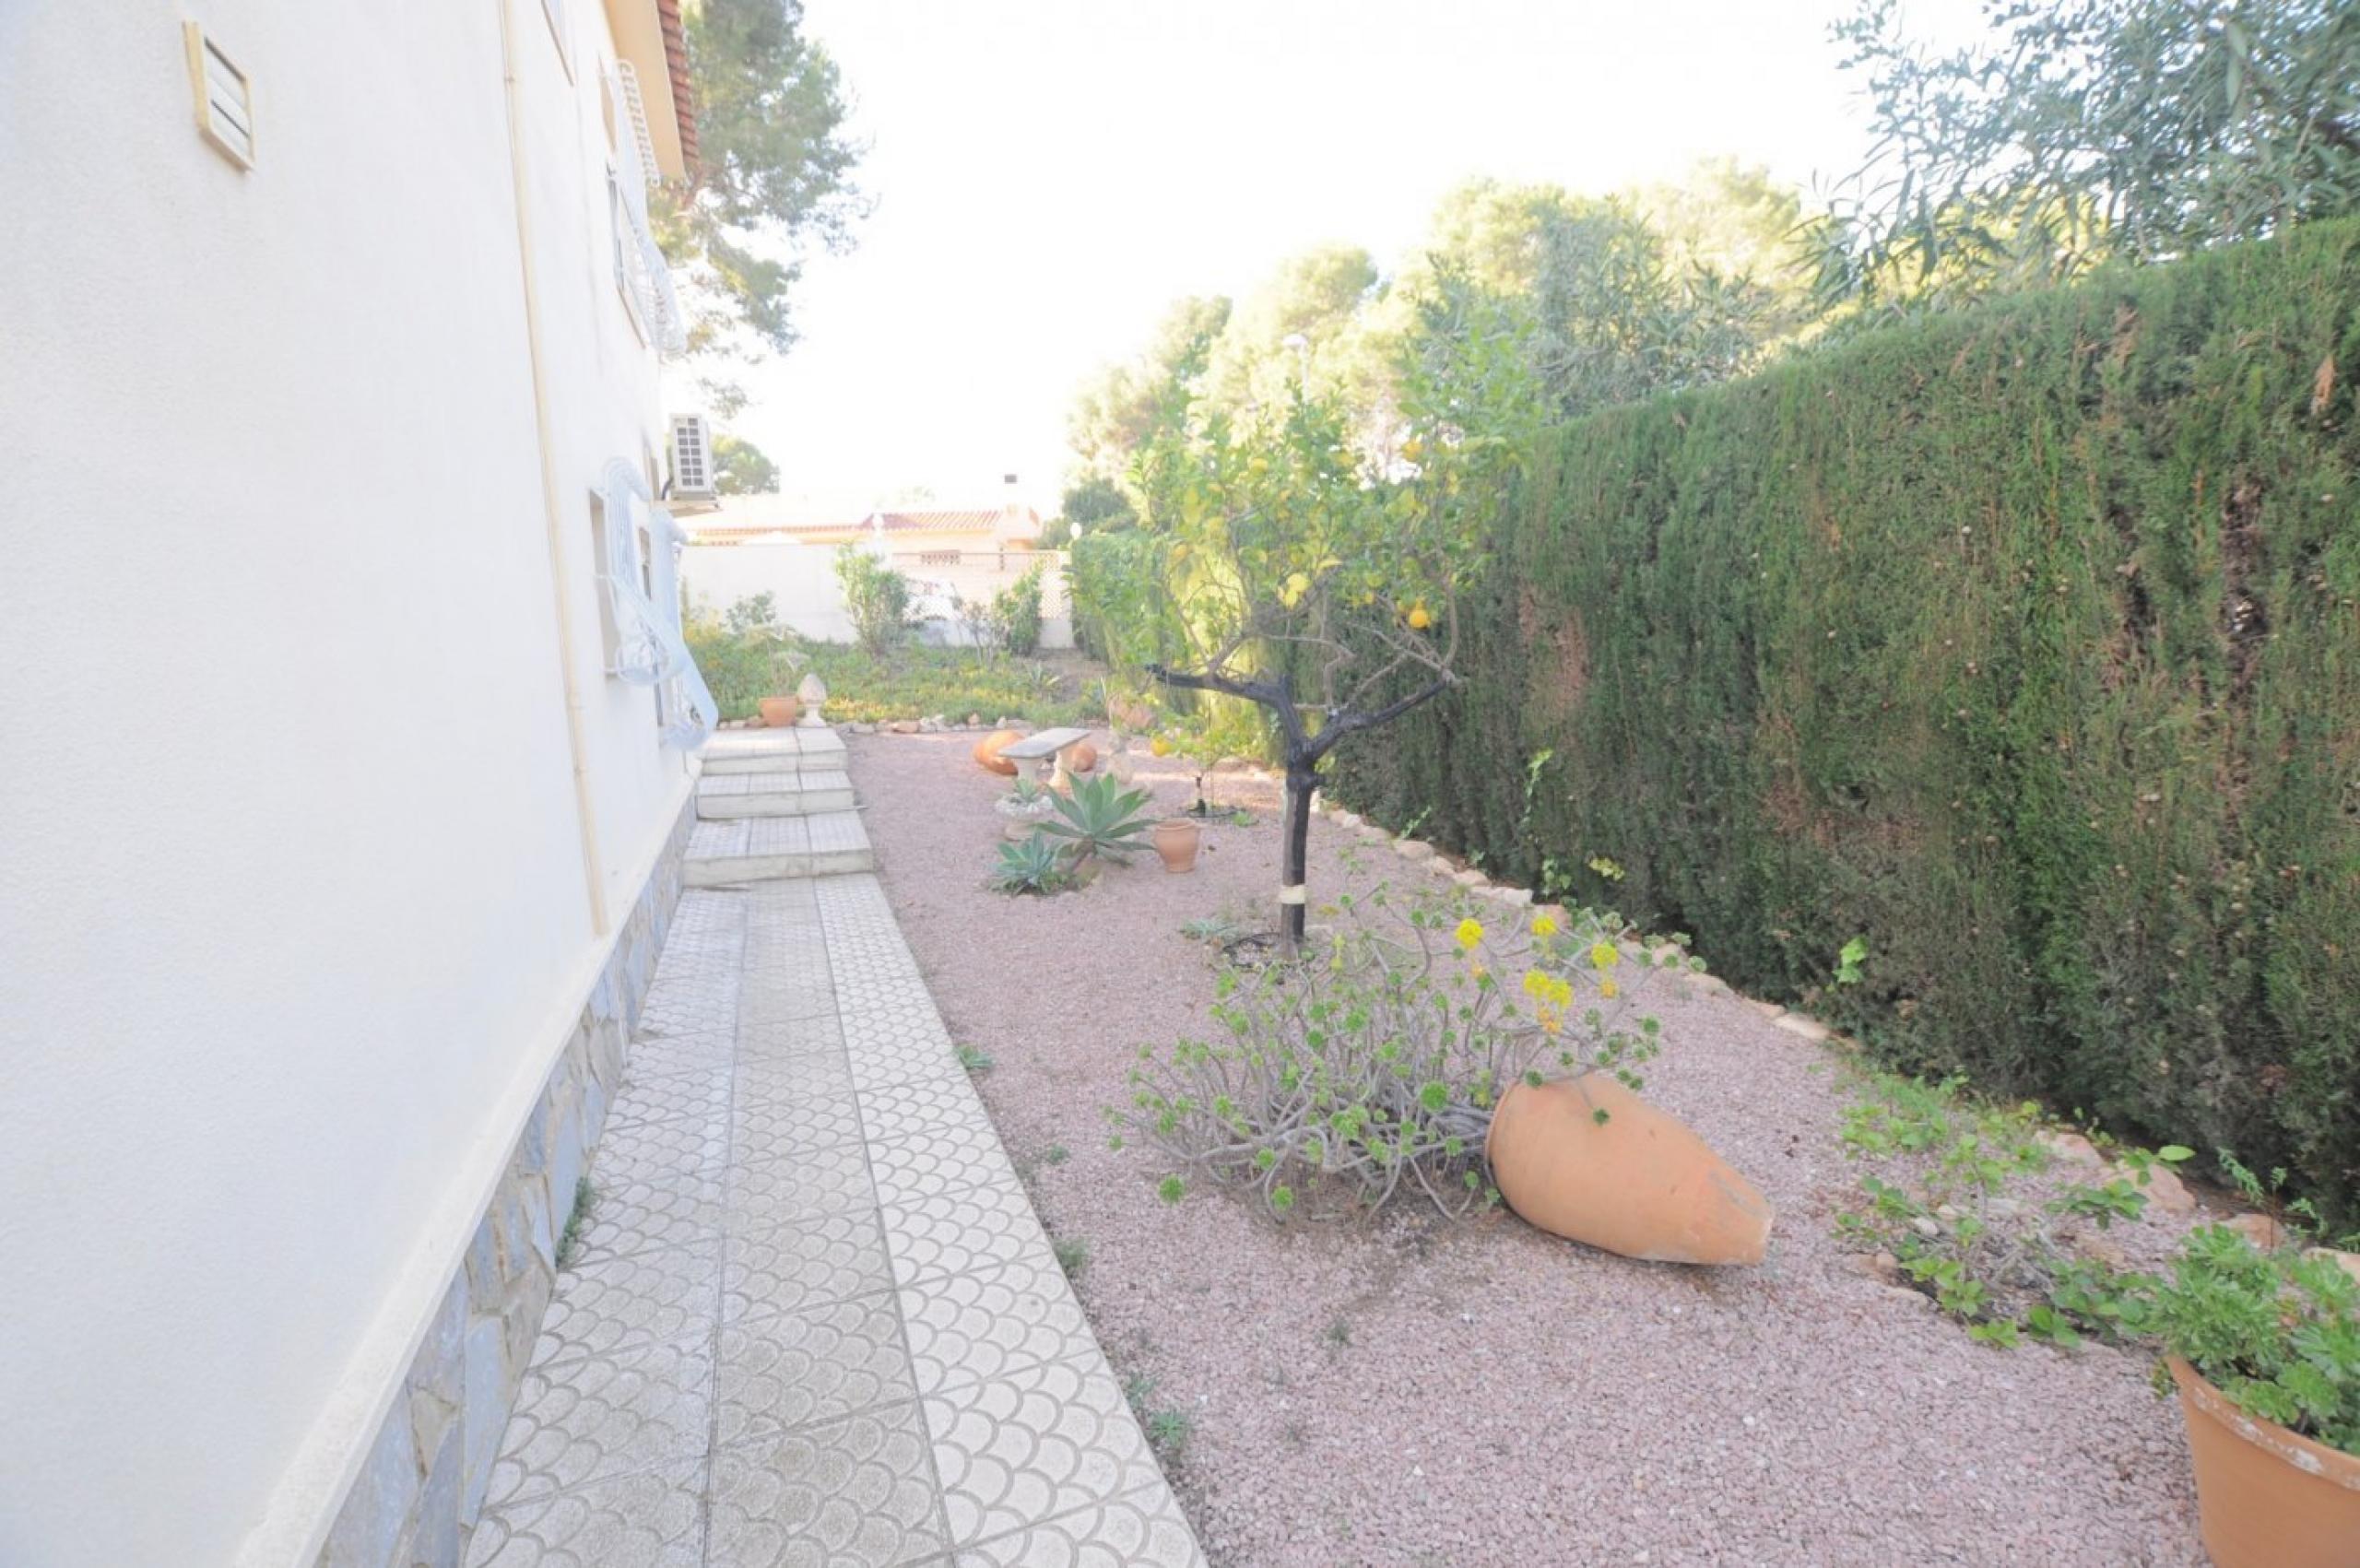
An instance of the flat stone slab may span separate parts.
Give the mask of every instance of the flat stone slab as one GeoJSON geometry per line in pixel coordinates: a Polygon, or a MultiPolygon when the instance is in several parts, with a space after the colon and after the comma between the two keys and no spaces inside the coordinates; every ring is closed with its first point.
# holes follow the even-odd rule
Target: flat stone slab
{"type": "Polygon", "coordinates": [[[824,768],[816,763],[810,769],[796,772],[767,772],[705,774],[698,780],[697,810],[700,819],[717,820],[749,817],[797,816],[852,809],[856,800],[848,775],[839,770],[824,768]]]}
{"type": "Polygon", "coordinates": [[[1198,1568],[1204,1559],[1018,1181],[873,876],[854,875],[683,894],[588,1175],[596,1195],[543,1325],[466,1561],[474,1568],[641,1564],[648,1568],[1088,1564],[1198,1568]]]}
{"type": "Polygon", "coordinates": [[[793,816],[761,816],[698,822],[692,830],[683,863],[683,881],[690,888],[705,888],[771,879],[820,877],[873,870],[875,855],[857,811],[837,810],[793,816]]]}
{"type": "Polygon", "coordinates": [[[1001,748],[998,755],[1016,760],[1046,759],[1064,749],[1087,740],[1090,731],[1073,727],[1057,727],[1041,731],[1001,748]]]}
{"type": "Polygon", "coordinates": [[[846,752],[843,738],[831,727],[723,730],[711,736],[698,753],[707,775],[754,772],[796,772],[814,766],[826,771],[843,772],[846,752]]]}

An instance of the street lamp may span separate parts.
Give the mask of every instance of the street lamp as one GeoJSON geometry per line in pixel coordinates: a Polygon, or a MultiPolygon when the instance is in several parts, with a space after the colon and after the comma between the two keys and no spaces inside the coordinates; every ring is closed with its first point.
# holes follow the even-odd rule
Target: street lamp
{"type": "Polygon", "coordinates": [[[1307,384],[1308,363],[1310,342],[1306,336],[1299,332],[1287,334],[1281,340],[1281,346],[1295,351],[1298,364],[1298,388],[1307,384]]]}

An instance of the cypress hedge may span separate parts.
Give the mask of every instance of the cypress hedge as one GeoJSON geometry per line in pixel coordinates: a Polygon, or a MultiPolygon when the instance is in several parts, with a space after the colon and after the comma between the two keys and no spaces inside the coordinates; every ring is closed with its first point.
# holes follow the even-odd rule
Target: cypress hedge
{"type": "Polygon", "coordinates": [[[2281,1166],[2342,1220],[2360,1216],[2360,227],[2340,223],[1866,336],[1738,383],[1603,412],[1558,432],[1496,532],[1489,576],[1471,593],[1465,690],[1346,750],[1334,782],[1347,802],[1471,855],[1497,876],[1692,935],[1715,970],[1753,993],[1808,1005],[1906,1070],[1962,1071],[1990,1092],[2033,1092],[2131,1136],[2281,1166]],[[1859,936],[1870,953],[1858,984],[1834,983],[1836,952],[1859,936]]]}

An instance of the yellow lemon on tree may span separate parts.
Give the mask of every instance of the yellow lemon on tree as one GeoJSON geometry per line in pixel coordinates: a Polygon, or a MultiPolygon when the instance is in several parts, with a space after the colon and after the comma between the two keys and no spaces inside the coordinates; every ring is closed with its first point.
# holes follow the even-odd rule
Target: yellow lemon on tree
{"type": "Polygon", "coordinates": [[[1150,749],[1152,755],[1159,758],[1169,756],[1174,749],[1172,743],[1163,737],[1159,735],[1150,739],[1150,749]]]}
{"type": "Polygon", "coordinates": [[[1292,608],[1307,591],[1310,585],[1310,579],[1304,572],[1297,572],[1288,577],[1278,597],[1286,607],[1292,608]]]}

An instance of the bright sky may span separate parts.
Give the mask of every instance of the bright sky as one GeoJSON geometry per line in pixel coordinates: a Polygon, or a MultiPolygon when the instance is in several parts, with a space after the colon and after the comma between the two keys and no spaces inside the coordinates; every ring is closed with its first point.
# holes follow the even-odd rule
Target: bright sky
{"type": "MultiPolygon", "coordinates": [[[[1020,473],[1026,500],[1051,513],[1066,466],[1065,417],[1076,387],[1095,367],[1135,351],[1171,300],[1186,293],[1248,294],[1285,254],[1330,240],[1363,244],[1390,271],[1449,187],[1477,174],[1599,193],[1682,173],[1696,158],[1731,153],[1801,185],[1857,163],[1865,114],[1826,30],[1850,0],[806,0],[806,26],[839,60],[868,150],[858,178],[877,206],[847,256],[813,258],[794,305],[804,337],[794,353],[750,374],[751,405],[733,424],[779,462],[785,492],[857,511],[910,486],[929,487],[942,504],[996,502],[1003,471],[1020,473]]],[[[1913,21],[1954,36],[1975,15],[1974,0],[1914,0],[1913,21]]]]}

